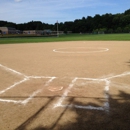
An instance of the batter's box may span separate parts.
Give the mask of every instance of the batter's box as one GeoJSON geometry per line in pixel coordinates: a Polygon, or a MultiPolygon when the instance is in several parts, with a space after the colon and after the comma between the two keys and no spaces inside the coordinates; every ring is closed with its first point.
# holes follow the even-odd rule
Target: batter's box
{"type": "Polygon", "coordinates": [[[75,78],[66,90],[65,90],[63,95],[59,100],[57,104],[55,104],[55,107],[72,107],[88,109],[104,110],[109,106],[108,99],[108,92],[107,94],[106,89],[107,81],[102,79],[98,79],[82,78],[75,78]]]}
{"type": "Polygon", "coordinates": [[[9,72],[5,70],[0,68],[0,92],[8,87],[9,85],[14,83],[15,82],[21,81],[24,77],[20,75],[17,75],[13,73],[9,73],[9,72]]]}
{"type": "Polygon", "coordinates": [[[1,94],[0,95],[0,101],[4,102],[8,102],[17,103],[26,104],[32,99],[33,99],[34,96],[36,96],[43,91],[44,91],[44,89],[56,78],[54,77],[40,77],[34,76],[36,77],[27,76],[29,77],[25,78],[19,82],[15,83],[13,87],[9,87],[10,89],[3,90],[1,94]]]}

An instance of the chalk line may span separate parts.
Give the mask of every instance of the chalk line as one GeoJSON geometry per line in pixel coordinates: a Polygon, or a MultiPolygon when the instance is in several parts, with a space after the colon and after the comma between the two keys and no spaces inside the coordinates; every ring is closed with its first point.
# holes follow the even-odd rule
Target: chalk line
{"type": "MultiPolygon", "coordinates": [[[[110,87],[113,83],[112,84],[111,79],[122,77],[129,75],[130,75],[130,72],[125,72],[123,73],[118,75],[106,77],[107,78],[80,78],[76,77],[72,80],[67,89],[66,89],[61,97],[56,104],[55,103],[53,108],[60,107],[73,107],[82,109],[97,110],[106,110],[104,111],[109,112],[110,107],[109,102],[109,91],[110,87]],[[94,83],[92,82],[96,83],[95,82],[99,83],[104,81],[105,82],[104,91],[104,96],[106,101],[105,101],[103,106],[101,107],[96,107],[88,105],[84,106],[76,105],[64,105],[62,104],[65,99],[70,91],[74,86],[76,81],[80,79],[82,80],[86,80],[90,82],[88,83],[94,83]]],[[[5,70],[18,75],[23,76],[23,80],[19,81],[15,83],[9,87],[1,91],[0,90],[0,94],[2,94],[11,89],[28,80],[33,79],[40,79],[45,78],[50,79],[45,83],[44,87],[49,85],[55,78],[57,78],[58,77],[42,76],[27,76],[15,70],[9,68],[0,64],[0,67],[4,69],[5,69],[5,70]]],[[[25,105],[31,100],[32,100],[34,96],[35,96],[39,93],[43,91],[44,88],[37,90],[32,93],[27,99],[23,100],[17,100],[19,101],[14,100],[10,100],[0,99],[1,102],[15,103],[17,104],[19,103],[25,105]]],[[[127,86],[124,87],[128,88],[127,86]]]]}
{"type": "Polygon", "coordinates": [[[130,75],[130,72],[126,72],[122,73],[123,74],[113,76],[106,78],[107,80],[115,78],[122,77],[128,75],[130,75]]]}
{"type": "Polygon", "coordinates": [[[55,108],[61,106],[61,105],[63,101],[66,97],[68,94],[70,90],[74,85],[74,83],[77,79],[78,78],[74,78],[71,83],[70,85],[69,83],[69,86],[65,91],[62,96],[54,106],[53,108],[55,108]]]}
{"type": "MultiPolygon", "coordinates": [[[[11,89],[21,84],[22,83],[28,81],[26,80],[35,79],[40,79],[45,78],[49,79],[44,86],[48,86],[50,82],[51,83],[56,77],[51,77],[47,76],[49,77],[41,76],[27,76],[17,71],[2,65],[1,63],[0,66],[0,67],[4,69],[5,69],[5,70],[18,75],[23,76],[23,80],[21,80],[15,83],[9,87],[1,91],[0,90],[0,94],[2,94],[11,89]]],[[[1,102],[16,103],[20,103],[25,105],[26,104],[35,96],[43,90],[43,89],[44,88],[40,89],[32,93],[28,98],[24,100],[20,100],[16,101],[17,100],[12,100],[0,99],[1,102]]]]}
{"type": "Polygon", "coordinates": [[[71,84],[69,86],[65,91],[62,96],[58,101],[56,104],[55,103],[53,108],[60,107],[72,107],[85,109],[96,110],[104,110],[108,112],[109,112],[109,105],[108,101],[109,97],[108,94],[110,81],[109,81],[105,79],[100,79],[86,78],[77,78],[77,77],[73,79],[71,84]],[[85,105],[87,106],[75,105],[64,105],[62,104],[65,99],[67,96],[69,92],[72,88],[74,85],[77,79],[78,81],[79,79],[82,80],[80,79],[84,80],[100,82],[105,81],[106,83],[104,90],[104,94],[106,101],[102,107],[96,107],[88,105],[89,106],[85,105]]]}
{"type": "Polygon", "coordinates": [[[1,91],[0,90],[0,94],[2,94],[11,89],[24,82],[30,79],[26,78],[24,78],[24,79],[20,81],[15,83],[9,87],[1,91]]]}
{"type": "Polygon", "coordinates": [[[101,111],[105,110],[104,107],[95,107],[90,105],[86,106],[74,105],[61,105],[57,107],[65,107],[72,108],[73,107],[83,109],[96,110],[103,110],[101,111]]]}
{"type": "Polygon", "coordinates": [[[96,78],[98,79],[94,78],[75,78],[63,94],[61,98],[60,98],[56,104],[55,103],[53,108],[60,107],[72,107],[85,109],[96,110],[103,110],[107,112],[108,114],[110,109],[109,100],[109,93],[110,85],[112,85],[111,80],[111,79],[115,78],[122,77],[129,75],[130,75],[130,72],[126,72],[118,75],[112,76],[110,76],[106,78],[98,78],[100,79],[96,78]],[[99,83],[103,81],[105,82],[104,91],[104,96],[106,101],[104,103],[102,107],[87,106],[73,105],[64,105],[62,104],[65,99],[67,96],[69,92],[72,88],[74,85],[77,79],[78,81],[79,79],[82,80],[87,80],[93,83],[93,82],[97,82],[99,83]]]}
{"type": "Polygon", "coordinates": [[[97,51],[90,51],[86,52],[88,51],[82,52],[78,52],[70,51],[72,52],[66,51],[63,50],[69,49],[70,48],[65,48],[53,49],[53,52],[62,53],[89,53],[102,52],[109,51],[109,49],[107,48],[101,48],[97,47],[99,48],[86,47],[69,47],[74,49],[77,48],[75,49],[80,48],[84,48],[93,49],[97,49],[97,51]],[[63,51],[61,51],[62,49],[63,51]]]}
{"type": "Polygon", "coordinates": [[[109,80],[105,80],[106,82],[105,90],[103,91],[105,91],[104,94],[106,101],[106,103],[105,101],[103,106],[106,112],[109,112],[110,107],[109,102],[109,93],[110,81],[109,80]]]}
{"type": "Polygon", "coordinates": [[[0,99],[1,102],[4,102],[17,104],[22,103],[22,100],[17,101],[15,100],[8,100],[0,99]]]}
{"type": "Polygon", "coordinates": [[[27,76],[17,71],[7,67],[2,65],[1,63],[0,66],[0,67],[6,70],[7,71],[9,71],[15,74],[22,76],[27,77],[27,76]]]}
{"type": "MultiPolygon", "coordinates": [[[[34,92],[32,92],[34,93],[30,95],[29,98],[25,99],[27,100],[22,101],[22,104],[26,105],[30,100],[33,100],[31,99],[43,90],[43,88],[38,90],[34,92]]],[[[44,86],[45,87],[49,85],[56,77],[53,77],[49,80],[48,80],[44,86]]]]}

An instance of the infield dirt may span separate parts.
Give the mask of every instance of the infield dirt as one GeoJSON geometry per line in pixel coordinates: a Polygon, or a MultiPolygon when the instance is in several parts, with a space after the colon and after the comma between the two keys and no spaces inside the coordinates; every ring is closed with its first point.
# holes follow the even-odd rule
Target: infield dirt
{"type": "Polygon", "coordinates": [[[130,54],[130,41],[116,41],[79,41],[77,42],[62,42],[42,43],[12,44],[0,45],[0,130],[69,130],[104,129],[108,130],[120,129],[129,130],[130,126],[130,54]],[[106,90],[108,86],[108,90],[106,90]]]}

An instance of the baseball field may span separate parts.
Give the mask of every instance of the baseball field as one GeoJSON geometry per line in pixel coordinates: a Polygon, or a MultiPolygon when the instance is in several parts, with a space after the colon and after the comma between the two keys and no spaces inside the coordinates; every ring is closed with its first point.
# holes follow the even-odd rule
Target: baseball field
{"type": "Polygon", "coordinates": [[[17,44],[12,44],[9,39],[0,39],[2,44],[0,44],[0,130],[90,130],[94,130],[98,129],[103,130],[113,130],[118,129],[125,130],[129,130],[130,126],[130,41],[128,40],[82,40],[78,40],[46,42],[20,43],[16,37],[17,44]],[[5,40],[7,44],[1,40],[5,40]]]}

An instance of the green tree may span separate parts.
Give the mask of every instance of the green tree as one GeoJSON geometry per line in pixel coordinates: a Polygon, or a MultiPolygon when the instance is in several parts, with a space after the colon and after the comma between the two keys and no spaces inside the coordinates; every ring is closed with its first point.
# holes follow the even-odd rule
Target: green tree
{"type": "Polygon", "coordinates": [[[122,29],[123,28],[119,27],[116,29],[116,33],[122,33],[122,29]]]}
{"type": "Polygon", "coordinates": [[[3,34],[1,30],[0,31],[1,36],[3,36],[3,34]]]}
{"type": "Polygon", "coordinates": [[[130,27],[129,26],[125,26],[127,27],[124,27],[123,32],[125,33],[129,33],[130,31],[130,27]]]}

